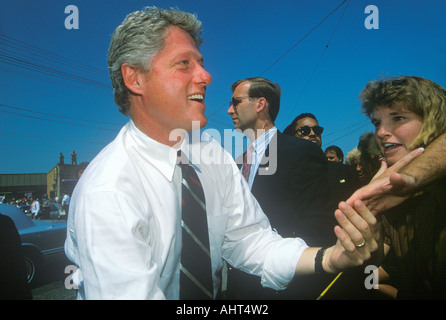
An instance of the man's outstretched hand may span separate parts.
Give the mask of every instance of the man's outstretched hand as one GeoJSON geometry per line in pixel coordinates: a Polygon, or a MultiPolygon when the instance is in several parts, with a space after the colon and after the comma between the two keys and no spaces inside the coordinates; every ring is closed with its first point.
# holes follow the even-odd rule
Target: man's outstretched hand
{"type": "Polygon", "coordinates": [[[394,165],[388,168],[386,162],[383,161],[380,169],[369,184],[359,189],[345,202],[352,207],[356,200],[362,200],[372,213],[377,214],[377,213],[391,208],[403,202],[415,191],[416,185],[416,180],[407,174],[397,173],[416,157],[423,153],[424,149],[420,148],[415,150],[414,150],[394,164],[394,165]]]}

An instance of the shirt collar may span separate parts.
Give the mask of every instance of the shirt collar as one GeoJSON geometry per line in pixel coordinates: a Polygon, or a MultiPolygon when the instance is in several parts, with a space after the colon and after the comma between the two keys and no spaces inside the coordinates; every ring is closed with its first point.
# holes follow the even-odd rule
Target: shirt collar
{"type": "Polygon", "coordinates": [[[182,149],[186,139],[183,139],[179,148],[171,147],[158,142],[147,135],[138,129],[131,119],[128,125],[128,130],[131,135],[136,151],[142,155],[146,159],[165,176],[167,180],[172,181],[176,164],[177,164],[177,154],[178,150],[182,149]]]}
{"type": "Polygon", "coordinates": [[[263,153],[270,142],[272,138],[277,131],[277,127],[275,126],[268,130],[260,136],[254,141],[253,140],[252,145],[257,154],[259,154],[263,153]]]}

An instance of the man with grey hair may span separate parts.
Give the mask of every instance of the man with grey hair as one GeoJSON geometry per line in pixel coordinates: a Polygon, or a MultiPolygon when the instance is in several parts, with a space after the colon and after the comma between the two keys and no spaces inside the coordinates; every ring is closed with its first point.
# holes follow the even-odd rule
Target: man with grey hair
{"type": "Polygon", "coordinates": [[[282,290],[297,275],[318,272],[334,273],[342,269],[359,264],[370,257],[371,252],[377,249],[375,220],[365,208],[358,206],[359,216],[351,207],[343,206],[336,212],[340,225],[335,230],[339,240],[334,246],[327,248],[311,248],[300,238],[283,238],[272,231],[268,220],[250,191],[231,156],[216,142],[202,136],[202,141],[194,139],[194,124],[206,125],[204,100],[207,87],[213,79],[203,66],[203,58],[199,51],[201,26],[194,15],[174,10],[163,10],[153,7],[129,15],[113,34],[109,51],[109,65],[116,101],[122,113],[130,115],[130,120],[111,143],[101,151],[89,165],[79,181],[72,196],[66,242],[66,255],[79,267],[72,279],[79,289],[78,299],[195,299],[216,298],[220,290],[222,259],[243,270],[260,276],[262,285],[282,290]],[[195,220],[205,219],[198,230],[186,220],[184,209],[193,202],[197,205],[195,220]],[[185,255],[186,247],[181,245],[187,240],[190,245],[192,239],[207,256],[185,255]],[[202,281],[197,271],[182,262],[188,258],[210,276],[211,285],[202,281]],[[223,160],[219,164],[209,158],[212,154],[223,160]],[[367,227],[359,230],[355,227],[363,222],[365,217],[367,227]],[[206,239],[201,238],[201,230],[206,232],[206,239]],[[196,290],[189,296],[187,289],[196,290]],[[192,194],[186,201],[183,196],[192,194]],[[188,180],[194,173],[196,178],[188,180]]]}

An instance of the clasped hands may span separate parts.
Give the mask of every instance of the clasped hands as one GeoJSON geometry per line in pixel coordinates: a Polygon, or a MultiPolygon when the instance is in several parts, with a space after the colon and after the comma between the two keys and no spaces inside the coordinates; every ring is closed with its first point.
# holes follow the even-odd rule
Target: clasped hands
{"type": "Polygon", "coordinates": [[[349,268],[359,266],[371,258],[372,253],[378,250],[379,246],[380,233],[377,220],[375,216],[364,204],[361,200],[357,200],[352,207],[345,202],[341,202],[338,208],[335,212],[335,216],[339,224],[334,230],[338,240],[335,245],[327,249],[322,261],[322,265],[325,271],[329,273],[336,273],[349,268]]]}
{"type": "Polygon", "coordinates": [[[381,248],[378,244],[381,235],[376,216],[379,213],[403,202],[415,188],[415,180],[408,175],[397,173],[415,158],[419,156],[423,151],[421,148],[413,151],[389,168],[388,168],[384,160],[380,169],[369,184],[355,192],[346,202],[341,202],[338,208],[335,212],[335,216],[339,224],[335,229],[335,233],[338,239],[336,245],[327,249],[322,262],[324,270],[331,273],[335,273],[351,267],[359,266],[371,258],[372,253],[381,248]]]}

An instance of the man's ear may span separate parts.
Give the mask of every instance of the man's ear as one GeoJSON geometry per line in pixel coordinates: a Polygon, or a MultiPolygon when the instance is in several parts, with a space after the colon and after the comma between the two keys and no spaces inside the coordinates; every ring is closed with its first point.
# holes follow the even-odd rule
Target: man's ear
{"type": "Polygon", "coordinates": [[[263,97],[262,97],[258,99],[258,103],[259,103],[257,107],[257,112],[265,111],[266,109],[267,100],[263,97]]]}
{"type": "Polygon", "coordinates": [[[124,65],[121,65],[121,72],[125,86],[132,92],[135,94],[141,94],[142,92],[141,81],[141,74],[140,70],[130,66],[126,64],[122,64],[124,65]]]}

